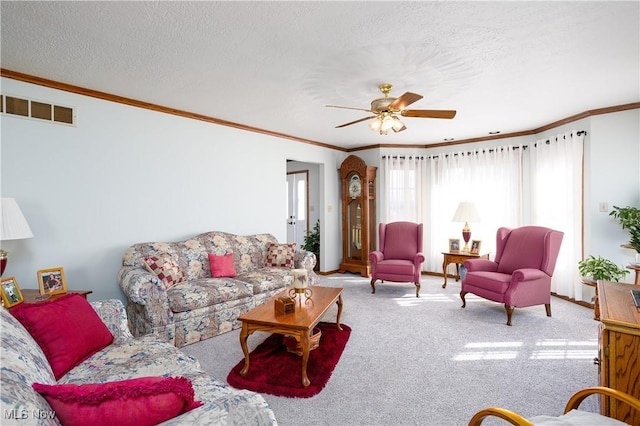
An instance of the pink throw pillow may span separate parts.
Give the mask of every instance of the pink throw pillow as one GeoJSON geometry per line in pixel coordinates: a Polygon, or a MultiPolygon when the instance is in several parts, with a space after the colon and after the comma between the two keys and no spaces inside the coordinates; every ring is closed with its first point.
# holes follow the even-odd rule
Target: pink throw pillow
{"type": "Polygon", "coordinates": [[[208,257],[210,264],[211,276],[215,278],[226,277],[236,277],[236,270],[235,270],[233,253],[229,253],[225,255],[220,256],[209,253],[208,257]]]}
{"type": "Polygon", "coordinates": [[[44,397],[55,412],[58,419],[63,425],[88,425],[95,426],[110,425],[151,426],[168,420],[202,405],[202,403],[194,400],[194,392],[191,382],[183,376],[178,377],[145,377],[99,384],[73,384],[51,385],[35,383],[31,387],[44,397]]]}
{"type": "Polygon", "coordinates": [[[11,313],[27,330],[42,349],[53,371],[57,381],[74,367],[98,351],[109,345],[113,342],[113,336],[109,330],[89,303],[82,295],[70,293],[52,301],[37,303],[23,303],[11,309],[11,313]]]}
{"type": "Polygon", "coordinates": [[[277,267],[283,267],[294,268],[294,253],[296,248],[296,244],[294,243],[283,244],[271,243],[268,248],[266,260],[266,266],[277,267]]]}

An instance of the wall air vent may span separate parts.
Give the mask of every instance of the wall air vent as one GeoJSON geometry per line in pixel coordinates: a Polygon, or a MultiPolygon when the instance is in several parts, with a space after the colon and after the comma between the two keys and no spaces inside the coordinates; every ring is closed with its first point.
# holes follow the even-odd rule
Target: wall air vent
{"type": "Polygon", "coordinates": [[[74,125],[75,117],[74,109],[71,107],[56,105],[49,103],[17,97],[15,96],[2,94],[0,97],[0,113],[10,115],[36,119],[62,124],[74,125]]]}

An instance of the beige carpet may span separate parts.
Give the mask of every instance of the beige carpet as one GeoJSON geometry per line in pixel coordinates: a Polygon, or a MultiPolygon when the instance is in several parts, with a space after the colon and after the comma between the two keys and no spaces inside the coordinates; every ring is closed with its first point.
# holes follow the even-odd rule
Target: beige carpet
{"type": "MultiPolygon", "coordinates": [[[[592,310],[557,298],[551,298],[552,318],[546,317],[544,306],[514,310],[513,327],[506,326],[506,314],[502,305],[467,295],[467,308],[460,309],[460,283],[450,279],[446,290],[441,288],[442,278],[423,276],[421,297],[417,298],[412,284],[378,283],[375,295],[371,294],[369,280],[352,274],[322,276],[321,285],[343,287],[344,310],[342,321],[352,327],[352,335],[324,391],[312,398],[296,399],[263,395],[273,408],[280,425],[465,425],[475,412],[490,405],[512,409],[525,416],[561,414],[570,395],[581,388],[596,385],[598,370],[592,361],[597,354],[598,322],[594,321],[592,310]]],[[[182,348],[187,353],[196,356],[207,371],[223,382],[231,368],[243,357],[239,342],[239,330],[182,348]]],[[[267,337],[266,333],[257,333],[249,337],[250,350],[267,337]]],[[[581,407],[592,411],[598,408],[594,397],[585,401],[581,407]]],[[[322,320],[334,322],[337,309],[333,306],[322,320]]],[[[485,421],[485,425],[505,425],[503,421],[485,421]]]]}

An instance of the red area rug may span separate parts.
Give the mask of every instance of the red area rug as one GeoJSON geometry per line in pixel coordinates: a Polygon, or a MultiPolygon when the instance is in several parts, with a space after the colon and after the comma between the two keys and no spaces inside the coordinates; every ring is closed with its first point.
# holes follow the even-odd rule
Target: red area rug
{"type": "Polygon", "coordinates": [[[326,385],[345,347],[351,332],[351,327],[341,324],[343,331],[337,330],[335,323],[320,322],[317,326],[322,332],[318,348],[310,352],[307,367],[307,374],[311,384],[305,389],[302,385],[301,369],[302,365],[302,357],[288,352],[283,342],[283,335],[274,333],[250,353],[250,369],[246,376],[241,376],[240,372],[244,366],[244,358],[232,369],[227,378],[227,382],[232,386],[239,389],[246,389],[261,393],[287,397],[308,398],[318,394],[326,385]]]}

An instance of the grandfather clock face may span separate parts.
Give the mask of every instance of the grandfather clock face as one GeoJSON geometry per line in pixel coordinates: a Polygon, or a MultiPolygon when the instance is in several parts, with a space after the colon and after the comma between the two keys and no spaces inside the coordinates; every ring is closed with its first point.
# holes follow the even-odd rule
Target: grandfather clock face
{"type": "Polygon", "coordinates": [[[348,188],[350,197],[358,197],[361,195],[362,191],[362,185],[361,180],[359,175],[354,173],[350,178],[348,183],[349,187],[348,188]]]}

